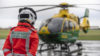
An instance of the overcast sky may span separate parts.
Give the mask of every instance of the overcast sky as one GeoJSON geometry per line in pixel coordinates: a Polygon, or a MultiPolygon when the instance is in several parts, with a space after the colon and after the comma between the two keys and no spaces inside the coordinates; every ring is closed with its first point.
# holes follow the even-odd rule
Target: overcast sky
{"type": "MultiPolygon", "coordinates": [[[[0,7],[14,6],[25,5],[35,5],[40,4],[38,5],[45,4],[55,4],[53,5],[59,4],[63,2],[69,3],[70,4],[100,4],[100,0],[0,0],[0,7]]],[[[7,9],[0,9],[0,27],[4,28],[8,27],[12,27],[17,25],[18,21],[17,17],[18,15],[18,9],[20,8],[11,8],[7,9]]],[[[47,19],[53,16],[53,15],[58,13],[59,11],[58,7],[57,9],[54,9],[41,12],[37,13],[38,15],[38,19],[35,25],[35,27],[39,27],[37,26],[40,25],[40,21],[41,22],[45,19],[47,19]]],[[[100,11],[99,11],[90,10],[90,15],[89,13],[90,18],[89,16],[90,24],[92,26],[100,26],[100,11]]],[[[71,8],[69,9],[70,13],[73,13],[80,17],[82,17],[84,14],[85,8],[71,8]]],[[[99,9],[100,10],[100,5],[90,5],[86,6],[88,5],[83,6],[81,5],[81,7],[86,7],[90,8],[99,9]]],[[[31,7],[35,9],[33,10],[37,10],[43,8],[45,7],[43,7],[31,7]]]]}

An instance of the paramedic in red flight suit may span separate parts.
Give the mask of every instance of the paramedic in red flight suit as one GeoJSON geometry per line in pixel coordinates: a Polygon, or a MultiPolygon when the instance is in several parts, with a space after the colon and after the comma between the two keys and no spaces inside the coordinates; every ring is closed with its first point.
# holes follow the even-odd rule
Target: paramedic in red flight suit
{"type": "Polygon", "coordinates": [[[35,22],[37,17],[35,11],[31,8],[25,7],[20,9],[19,8],[19,12],[18,19],[19,21],[17,26],[12,28],[9,34],[10,35],[8,35],[3,47],[4,56],[35,56],[36,54],[37,49],[38,47],[38,43],[39,41],[37,32],[33,26],[33,25],[35,22]]]}

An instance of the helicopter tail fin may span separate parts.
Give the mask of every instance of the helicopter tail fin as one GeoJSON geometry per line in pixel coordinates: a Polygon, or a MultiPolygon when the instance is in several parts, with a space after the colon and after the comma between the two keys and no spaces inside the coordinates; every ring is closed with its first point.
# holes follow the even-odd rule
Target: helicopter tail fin
{"type": "Polygon", "coordinates": [[[87,33],[90,27],[89,20],[88,19],[89,15],[89,11],[90,10],[86,9],[85,12],[82,23],[80,24],[82,25],[80,25],[84,33],[87,33]]]}
{"type": "Polygon", "coordinates": [[[84,17],[89,17],[89,9],[86,9],[85,12],[84,17]]]}

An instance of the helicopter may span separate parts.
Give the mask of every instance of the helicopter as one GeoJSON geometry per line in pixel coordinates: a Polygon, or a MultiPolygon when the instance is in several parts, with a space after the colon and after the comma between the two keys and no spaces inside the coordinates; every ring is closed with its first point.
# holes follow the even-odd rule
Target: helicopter
{"type": "MultiPolygon", "coordinates": [[[[10,8],[23,7],[42,7],[51,6],[53,7],[43,8],[45,9],[36,10],[37,13],[43,11],[56,8],[62,8],[60,9],[58,14],[56,14],[50,18],[48,19],[43,23],[41,25],[38,32],[40,40],[42,41],[42,44],[40,44],[40,49],[39,47],[38,53],[42,54],[40,55],[42,56],[43,51],[44,52],[47,52],[48,50],[48,56],[57,56],[57,52],[59,55],[59,56],[63,56],[63,52],[65,56],[72,56],[73,53],[77,53],[78,56],[81,55],[82,55],[82,49],[83,51],[82,44],[81,42],[76,43],[77,39],[78,41],[80,31],[81,29],[84,33],[88,33],[89,27],[90,29],[90,24],[88,19],[89,15],[89,8],[86,8],[85,12],[83,17],[80,18],[74,14],[69,13],[69,9],[67,8],[73,7],[78,8],[82,8],[84,7],[79,7],[75,5],[71,4],[73,5],[66,3],[62,3],[59,5],[28,5],[18,6],[4,7],[0,7],[0,9],[10,8]],[[79,48],[77,49],[72,51],[70,50],[70,46],[72,46],[75,45],[79,48]],[[81,23],[80,20],[83,19],[83,20],[81,23]]],[[[94,10],[96,9],[91,9],[94,10]]]]}
{"type": "MultiPolygon", "coordinates": [[[[48,19],[43,23],[42,24],[40,27],[39,32],[38,31],[41,40],[44,42],[45,42],[45,43],[41,45],[40,49],[40,53],[48,50],[53,49],[54,54],[56,52],[62,53],[60,52],[66,52],[67,54],[67,56],[71,56],[71,53],[76,52],[78,52],[78,55],[82,55],[81,51],[82,49],[82,43],[80,42],[75,44],[75,43],[79,36],[80,29],[82,29],[84,33],[88,33],[88,31],[90,27],[89,20],[88,21],[89,14],[89,10],[87,9],[86,8],[85,13],[83,17],[82,18],[83,20],[81,24],[80,22],[80,18],[77,16],[73,14],[69,13],[68,8],[69,7],[74,7],[74,5],[69,5],[66,3],[61,3],[59,7],[61,8],[58,14],[56,14],[53,16],[51,17],[53,18],[48,19]],[[70,46],[73,45],[75,45],[73,44],[77,45],[78,49],[73,51],[70,51],[70,46]],[[44,45],[47,44],[48,46],[48,48],[46,49],[42,49],[43,45],[44,45]],[[58,47],[62,48],[60,50],[56,50],[56,48],[60,48],[58,47]]],[[[48,55],[50,55],[49,53],[48,55]]]]}
{"type": "MultiPolygon", "coordinates": [[[[67,3],[63,3],[61,4],[62,8],[59,12],[59,13],[55,15],[51,18],[46,20],[45,23],[42,24],[39,31],[40,38],[45,42],[48,43],[62,43],[69,42],[74,43],[77,39],[79,34],[78,34],[80,29],[82,29],[84,33],[87,33],[89,28],[90,27],[88,18],[89,14],[89,10],[87,8],[85,11],[85,15],[83,17],[83,21],[80,25],[80,21],[79,17],[74,15],[75,14],[70,14],[68,11],[68,9],[65,9],[67,5],[67,3]],[[53,36],[54,34],[54,38],[53,36]],[[52,39],[53,38],[55,39],[52,39]]],[[[69,5],[68,7],[70,7],[69,5]]]]}

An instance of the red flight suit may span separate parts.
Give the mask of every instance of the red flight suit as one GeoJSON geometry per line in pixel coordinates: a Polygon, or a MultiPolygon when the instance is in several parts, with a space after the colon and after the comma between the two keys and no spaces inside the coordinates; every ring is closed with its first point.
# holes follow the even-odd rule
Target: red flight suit
{"type": "Polygon", "coordinates": [[[33,26],[32,26],[28,23],[23,23],[19,22],[17,27],[13,27],[10,32],[9,35],[8,35],[3,47],[4,56],[35,56],[36,54],[36,53],[38,46],[39,40],[37,32],[34,28],[33,26]]]}

